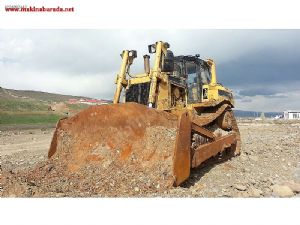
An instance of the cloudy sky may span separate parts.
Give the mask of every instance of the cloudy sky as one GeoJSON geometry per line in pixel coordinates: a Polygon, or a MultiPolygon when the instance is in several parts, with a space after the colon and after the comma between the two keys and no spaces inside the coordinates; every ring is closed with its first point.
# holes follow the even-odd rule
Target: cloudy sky
{"type": "Polygon", "coordinates": [[[114,80],[121,62],[120,54],[123,49],[137,49],[139,58],[132,69],[133,72],[142,72],[142,55],[147,54],[147,45],[159,40],[168,41],[175,55],[200,53],[201,58],[214,58],[217,64],[218,81],[234,91],[236,100],[236,108],[244,110],[267,111],[282,111],[288,109],[300,109],[300,30],[106,30],[101,29],[97,30],[0,30],[0,86],[13,89],[34,90],[99,98],[112,98],[114,90],[114,80]]]}

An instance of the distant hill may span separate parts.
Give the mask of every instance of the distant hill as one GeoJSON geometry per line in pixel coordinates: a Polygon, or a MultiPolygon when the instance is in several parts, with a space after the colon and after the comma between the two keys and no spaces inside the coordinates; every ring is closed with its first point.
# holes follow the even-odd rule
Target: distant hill
{"type": "Polygon", "coordinates": [[[51,93],[38,91],[26,90],[17,90],[1,88],[0,86],[0,99],[31,99],[35,100],[40,101],[54,102],[67,101],[72,98],[73,99],[79,99],[83,98],[88,99],[92,99],[90,98],[80,96],[76,96],[57,94],[51,93]]]}
{"type": "Polygon", "coordinates": [[[85,104],[91,102],[92,104],[95,100],[86,97],[78,96],[64,95],[44,92],[27,90],[16,90],[1,88],[0,86],[0,125],[15,124],[30,124],[39,123],[44,124],[49,123],[54,124],[61,118],[67,116],[73,115],[78,112],[90,106],[89,104],[85,104]],[[72,101],[71,103],[70,98],[72,101]]]}
{"type": "MultiPolygon", "coordinates": [[[[253,118],[260,117],[260,116],[262,112],[255,111],[251,111],[235,110],[235,109],[233,110],[236,117],[241,117],[246,118],[244,117],[253,118]]],[[[275,117],[276,115],[280,115],[283,113],[281,112],[264,112],[265,117],[270,118],[275,117]]]]}

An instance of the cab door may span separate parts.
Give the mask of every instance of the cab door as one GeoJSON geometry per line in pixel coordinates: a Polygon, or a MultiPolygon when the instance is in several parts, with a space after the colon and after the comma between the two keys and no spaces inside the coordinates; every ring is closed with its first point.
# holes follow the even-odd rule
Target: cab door
{"type": "Polygon", "coordinates": [[[188,96],[188,103],[194,103],[201,102],[201,98],[202,88],[200,75],[199,71],[199,65],[198,65],[194,62],[186,62],[186,70],[187,78],[188,96]]]}

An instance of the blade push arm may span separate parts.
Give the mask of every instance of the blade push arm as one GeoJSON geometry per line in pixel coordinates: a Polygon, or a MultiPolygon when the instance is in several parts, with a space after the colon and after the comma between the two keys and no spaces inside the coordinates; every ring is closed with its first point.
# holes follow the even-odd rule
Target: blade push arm
{"type": "Polygon", "coordinates": [[[124,50],[121,55],[122,59],[122,62],[119,74],[117,75],[116,84],[117,85],[114,97],[114,101],[112,102],[115,104],[119,102],[120,96],[122,89],[123,85],[126,81],[126,74],[128,63],[129,52],[128,50],[124,50]]]}
{"type": "Polygon", "coordinates": [[[159,78],[161,73],[162,63],[164,59],[164,55],[166,55],[167,51],[168,47],[169,49],[169,44],[165,42],[159,41],[152,45],[155,49],[155,53],[156,53],[154,66],[152,70],[151,77],[150,89],[149,94],[149,96],[148,105],[151,109],[156,100],[156,94],[158,79],[159,78]]]}
{"type": "Polygon", "coordinates": [[[126,50],[124,50],[121,55],[122,59],[122,63],[121,65],[119,74],[117,76],[116,81],[116,85],[117,85],[114,97],[114,101],[113,102],[114,104],[119,103],[121,91],[122,91],[123,86],[127,86],[128,84],[127,80],[126,79],[126,74],[128,73],[130,66],[133,62],[134,58],[136,58],[137,54],[135,50],[130,50],[132,51],[126,50]]]}
{"type": "Polygon", "coordinates": [[[132,50],[124,50],[121,55],[122,61],[119,73],[116,79],[116,88],[113,104],[119,103],[122,90],[123,87],[130,87],[130,85],[135,84],[150,82],[150,88],[149,92],[148,103],[149,107],[153,107],[156,102],[157,88],[159,80],[166,81],[166,75],[162,75],[162,67],[164,62],[164,58],[167,53],[167,49],[171,46],[166,42],[159,41],[154,44],[148,46],[149,48],[149,53],[155,53],[155,59],[153,68],[150,71],[149,64],[149,58],[146,57],[145,64],[145,73],[140,75],[131,75],[129,80],[126,79],[127,74],[129,74],[129,69],[133,61],[136,56],[136,51],[132,50]]]}

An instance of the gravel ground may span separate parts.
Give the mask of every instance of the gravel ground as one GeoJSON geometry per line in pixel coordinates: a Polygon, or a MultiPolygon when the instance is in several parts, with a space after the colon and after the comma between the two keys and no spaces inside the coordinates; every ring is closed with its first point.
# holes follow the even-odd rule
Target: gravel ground
{"type": "Polygon", "coordinates": [[[59,167],[57,162],[47,160],[47,154],[53,132],[53,128],[22,130],[8,130],[0,132],[1,181],[0,186],[0,197],[84,197],[93,196],[124,197],[128,196],[143,197],[298,197],[300,190],[300,122],[268,121],[238,121],[242,139],[242,155],[226,161],[215,159],[204,167],[193,170],[189,180],[180,187],[172,188],[167,188],[158,182],[147,181],[143,180],[143,171],[130,168],[120,168],[116,165],[112,165],[114,169],[109,168],[104,172],[91,165],[83,168],[80,173],[65,175],[63,165],[59,167]],[[135,174],[130,174],[133,170],[135,174]]]}

